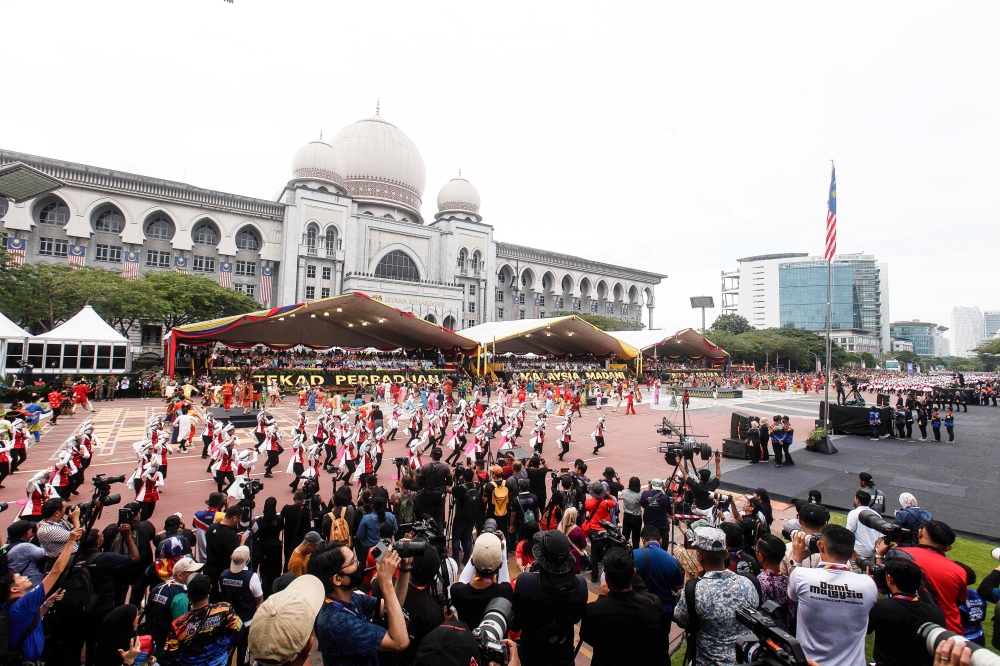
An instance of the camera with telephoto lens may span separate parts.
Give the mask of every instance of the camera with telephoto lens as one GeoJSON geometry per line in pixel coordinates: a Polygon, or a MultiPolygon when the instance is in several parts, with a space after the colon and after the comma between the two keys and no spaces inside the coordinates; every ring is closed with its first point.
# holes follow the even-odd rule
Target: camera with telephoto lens
{"type": "Polygon", "coordinates": [[[736,612],[736,619],[753,632],[754,636],[741,636],[736,639],[736,658],[737,663],[755,666],[807,666],[806,658],[799,642],[794,637],[775,625],[775,620],[785,612],[773,601],[766,601],[759,609],[739,608],[736,612]]]}
{"type": "MultiPolygon", "coordinates": [[[[262,490],[264,486],[263,482],[257,479],[251,479],[243,484],[243,488],[244,498],[250,501],[262,490]]],[[[318,489],[318,482],[317,484],[317,491],[318,489]]]]}
{"type": "Polygon", "coordinates": [[[658,451],[664,454],[664,458],[667,464],[674,466],[678,465],[682,459],[693,462],[695,455],[700,456],[701,460],[706,461],[711,459],[713,452],[712,447],[706,443],[699,444],[693,437],[688,436],[682,443],[678,444],[658,445],[658,451]]]}
{"type": "Polygon", "coordinates": [[[732,500],[732,495],[723,493],[714,492],[710,492],[709,497],[721,505],[728,505],[732,500]]]}
{"type": "Polygon", "coordinates": [[[308,477],[299,477],[303,480],[300,489],[306,497],[317,494],[319,490],[319,482],[318,478],[314,476],[308,477]]]}
{"type": "Polygon", "coordinates": [[[609,546],[617,546],[631,551],[631,542],[627,539],[623,537],[619,527],[606,520],[602,520],[598,523],[604,528],[604,532],[592,532],[594,540],[601,539],[607,541],[609,546]]]}
{"type": "Polygon", "coordinates": [[[408,464],[407,457],[395,457],[391,459],[391,463],[395,466],[399,467],[404,466],[408,464]]]}
{"type": "Polygon", "coordinates": [[[484,523],[481,533],[490,533],[494,535],[499,536],[497,523],[494,518],[488,518],[484,523]]]}
{"type": "MultiPolygon", "coordinates": [[[[821,535],[819,534],[805,534],[806,541],[805,544],[808,550],[812,554],[816,554],[819,552],[818,545],[821,535]]],[[[782,531],[782,537],[788,541],[792,541],[795,534],[803,531],[802,530],[786,524],[782,531]]]]}
{"type": "Polygon", "coordinates": [[[8,502],[0,502],[0,512],[7,510],[8,506],[9,506],[8,502]]]}
{"type": "Polygon", "coordinates": [[[507,637],[508,627],[513,615],[510,601],[500,596],[491,600],[486,607],[483,617],[479,625],[471,633],[478,643],[483,662],[505,665],[509,663],[510,656],[508,647],[501,641],[507,637]]]}
{"type": "Polygon", "coordinates": [[[102,473],[92,478],[92,483],[94,487],[94,492],[90,501],[79,503],[76,507],[80,509],[80,520],[81,524],[89,523],[88,528],[92,526],[91,518],[96,518],[101,508],[119,504],[121,500],[121,494],[110,492],[112,483],[120,483],[125,481],[125,475],[109,477],[102,473]]]}
{"type": "Polygon", "coordinates": [[[885,565],[876,563],[873,559],[858,557],[855,560],[855,564],[861,571],[872,578],[876,584],[877,588],[880,593],[887,594],[890,592],[886,580],[886,572],[885,565]]]}
{"type": "Polygon", "coordinates": [[[859,513],[858,518],[859,522],[864,525],[883,534],[886,542],[898,542],[902,540],[911,538],[912,534],[912,530],[903,528],[883,519],[881,515],[874,511],[869,509],[865,509],[859,513]]]}
{"type": "Polygon", "coordinates": [[[385,555],[389,550],[393,550],[397,552],[401,558],[407,558],[417,556],[422,556],[426,550],[427,542],[423,541],[409,541],[392,543],[387,539],[383,539],[373,546],[370,553],[377,563],[381,563],[385,555]]]}
{"type": "MultiPolygon", "coordinates": [[[[918,639],[924,643],[931,657],[935,655],[938,644],[949,638],[956,638],[956,644],[960,640],[964,642],[964,646],[972,650],[970,662],[971,666],[1000,666],[1000,657],[989,650],[963,638],[962,636],[947,630],[939,625],[930,622],[922,624],[917,632],[918,639]]],[[[956,645],[957,649],[963,645],[956,645]]]]}
{"type": "Polygon", "coordinates": [[[416,535],[429,539],[433,536],[437,536],[438,528],[436,521],[432,518],[427,518],[419,522],[400,524],[398,527],[398,533],[403,534],[413,533],[416,535]]]}

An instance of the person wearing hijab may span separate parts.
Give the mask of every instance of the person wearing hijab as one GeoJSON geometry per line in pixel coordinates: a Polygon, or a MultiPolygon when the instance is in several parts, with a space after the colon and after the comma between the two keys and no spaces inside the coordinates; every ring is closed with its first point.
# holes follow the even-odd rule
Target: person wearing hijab
{"type": "Polygon", "coordinates": [[[130,663],[124,661],[124,657],[130,650],[138,618],[138,608],[130,603],[118,607],[109,612],[99,627],[96,644],[92,661],[88,657],[88,663],[104,665],[111,664],[130,663]]]}
{"type": "Polygon", "coordinates": [[[896,512],[892,524],[910,530],[909,536],[897,542],[899,546],[910,546],[919,544],[918,535],[920,525],[933,520],[932,513],[918,506],[915,496],[905,491],[899,497],[901,510],[896,512]]]}
{"type": "Polygon", "coordinates": [[[769,529],[773,522],[773,513],[768,491],[761,487],[754,490],[754,494],[761,504],[760,511],[765,517],[769,529]]]}

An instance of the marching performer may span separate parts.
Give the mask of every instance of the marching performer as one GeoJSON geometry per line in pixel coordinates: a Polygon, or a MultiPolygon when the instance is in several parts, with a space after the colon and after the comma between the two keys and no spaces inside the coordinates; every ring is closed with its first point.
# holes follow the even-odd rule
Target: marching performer
{"type": "Polygon", "coordinates": [[[394,404],[393,407],[392,413],[386,424],[388,431],[387,440],[395,440],[399,425],[399,421],[400,413],[398,404],[394,404]]]}
{"type": "Polygon", "coordinates": [[[10,455],[13,450],[13,441],[1,438],[0,439],[0,489],[5,488],[2,484],[4,479],[10,474],[10,455]]]}
{"type": "Polygon", "coordinates": [[[264,478],[272,478],[272,469],[279,464],[279,456],[283,449],[280,444],[281,436],[277,424],[273,423],[267,427],[263,447],[267,454],[267,461],[265,464],[265,471],[264,478]]]}
{"type": "Polygon", "coordinates": [[[159,498],[159,488],[164,486],[164,476],[159,472],[157,463],[154,459],[149,464],[141,477],[142,484],[139,491],[136,496],[135,501],[141,503],[141,520],[148,520],[151,516],[155,508],[156,503],[159,498]]]}
{"type": "Polygon", "coordinates": [[[348,477],[344,482],[347,485],[351,485],[350,477],[353,476],[356,468],[356,460],[358,456],[358,451],[356,447],[356,442],[354,434],[345,422],[344,426],[347,432],[340,454],[337,460],[337,467],[341,469],[347,469],[348,477]]]}
{"type": "Polygon", "coordinates": [[[595,443],[595,447],[593,451],[594,454],[598,454],[599,450],[605,446],[604,436],[605,430],[605,420],[604,416],[598,417],[595,431],[590,434],[595,443]]]}
{"type": "Polygon", "coordinates": [[[374,469],[373,467],[372,473],[376,473],[381,465],[385,449],[386,433],[384,427],[377,427],[372,438],[371,443],[375,458],[374,469]]]}
{"type": "Polygon", "coordinates": [[[246,449],[238,453],[235,459],[234,470],[234,479],[227,492],[228,496],[240,501],[244,500],[244,486],[249,480],[249,476],[258,458],[258,452],[254,449],[246,449]]]}
{"type": "Polygon", "coordinates": [[[218,492],[227,492],[229,487],[223,488],[223,482],[228,481],[230,485],[234,482],[233,464],[235,441],[233,438],[227,438],[223,443],[222,447],[215,453],[216,461],[213,466],[218,492]]]}
{"type": "Polygon", "coordinates": [[[468,444],[466,434],[468,427],[465,418],[460,414],[452,424],[452,437],[448,440],[447,445],[452,451],[446,460],[446,464],[455,465],[459,462],[462,453],[464,449],[468,444]]]}
{"type": "Polygon", "coordinates": [[[258,446],[254,448],[258,448],[263,444],[267,434],[267,428],[273,424],[274,420],[267,413],[263,407],[263,401],[262,406],[256,417],[257,424],[254,431],[258,446]]]}
{"type": "Polygon", "coordinates": [[[322,445],[327,436],[328,418],[328,410],[323,409],[317,416],[315,429],[312,438],[314,443],[322,445]]]}
{"type": "Polygon", "coordinates": [[[169,445],[169,439],[164,432],[159,431],[157,439],[151,450],[152,454],[152,461],[156,463],[158,467],[158,472],[165,479],[167,475],[167,456],[173,453],[169,445]]]}
{"type": "Polygon", "coordinates": [[[70,490],[72,494],[79,495],[78,488],[84,483],[84,460],[89,461],[90,453],[84,445],[84,435],[82,434],[75,436],[68,440],[72,463],[76,471],[70,479],[70,490]]]}
{"type": "Polygon", "coordinates": [[[76,473],[77,469],[72,462],[72,455],[69,440],[63,444],[58,452],[58,458],[53,470],[52,478],[50,483],[58,494],[65,500],[69,499],[71,490],[70,479],[76,473]]]}
{"type": "Polygon", "coordinates": [[[294,474],[294,480],[288,485],[293,491],[297,490],[299,482],[305,470],[306,447],[304,434],[297,432],[293,438],[290,460],[286,469],[286,473],[294,474]]]}
{"type": "Polygon", "coordinates": [[[308,423],[308,419],[304,405],[301,405],[297,411],[298,421],[295,430],[296,433],[300,433],[305,437],[306,428],[308,423]]]}
{"type": "MultiPolygon", "coordinates": [[[[421,452],[420,450],[423,443],[423,439],[414,436],[411,440],[407,448],[408,465],[412,471],[417,471],[422,467],[421,452]]],[[[423,437],[427,437],[426,432],[423,437]]]]}
{"type": "Polygon", "coordinates": [[[529,442],[532,446],[535,452],[540,456],[543,452],[545,428],[546,426],[545,413],[544,411],[539,413],[534,426],[529,436],[529,442]]]}
{"type": "Polygon", "coordinates": [[[565,456],[569,451],[570,442],[572,433],[571,431],[572,425],[572,416],[568,415],[565,421],[556,427],[561,433],[559,440],[561,445],[561,452],[558,456],[558,460],[563,461],[565,456]]]}
{"type": "Polygon", "coordinates": [[[209,411],[206,416],[205,423],[205,427],[202,434],[203,447],[202,456],[201,454],[202,459],[207,459],[209,455],[209,448],[215,438],[215,432],[218,427],[218,423],[209,411]]]}
{"type": "Polygon", "coordinates": [[[26,444],[29,433],[28,428],[23,418],[18,417],[14,419],[11,425],[11,434],[13,442],[13,447],[11,455],[11,474],[15,473],[20,465],[26,460],[26,444]]]}
{"type": "Polygon", "coordinates": [[[82,432],[82,444],[87,454],[82,458],[81,479],[82,482],[82,473],[89,467],[93,460],[92,456],[94,447],[101,447],[101,442],[94,432],[94,426],[93,422],[88,420],[84,422],[82,432]]]}
{"type": "Polygon", "coordinates": [[[44,502],[56,493],[48,482],[48,481],[55,468],[50,468],[40,471],[30,478],[26,485],[27,500],[17,518],[37,523],[41,520],[42,509],[44,502]]]}

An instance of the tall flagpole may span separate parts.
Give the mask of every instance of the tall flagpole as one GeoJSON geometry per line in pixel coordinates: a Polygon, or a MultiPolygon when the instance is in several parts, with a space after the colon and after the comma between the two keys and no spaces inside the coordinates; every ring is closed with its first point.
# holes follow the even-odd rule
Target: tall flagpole
{"type": "Polygon", "coordinates": [[[827,286],[826,344],[826,377],[824,389],[825,396],[824,423],[824,432],[829,436],[830,413],[829,392],[831,377],[831,365],[832,343],[831,336],[832,314],[832,265],[836,251],[836,189],[835,166],[831,159],[831,182],[828,203],[827,232],[826,236],[825,257],[828,263],[827,286]]]}

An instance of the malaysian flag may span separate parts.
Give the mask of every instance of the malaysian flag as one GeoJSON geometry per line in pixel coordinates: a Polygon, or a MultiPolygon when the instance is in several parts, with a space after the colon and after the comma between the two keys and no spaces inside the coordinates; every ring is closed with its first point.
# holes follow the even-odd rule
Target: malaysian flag
{"type": "Polygon", "coordinates": [[[260,276],[259,303],[266,305],[271,301],[273,267],[269,266],[262,266],[260,276]]]}
{"type": "Polygon", "coordinates": [[[609,315],[613,315],[614,313],[614,308],[613,303],[608,303],[606,306],[606,314],[609,315]]]}
{"type": "Polygon", "coordinates": [[[598,304],[596,301],[591,303],[590,309],[591,313],[597,314],[598,310],[598,304]]]}
{"type": "Polygon", "coordinates": [[[186,273],[188,266],[188,257],[179,255],[174,255],[173,270],[179,273],[186,273]]]}
{"type": "Polygon", "coordinates": [[[544,305],[544,298],[542,297],[537,297],[536,296],[534,305],[537,307],[543,307],[544,305]]]}
{"type": "Polygon", "coordinates": [[[9,265],[19,267],[23,265],[25,260],[25,254],[27,239],[23,238],[19,238],[7,237],[6,250],[8,254],[8,261],[9,265]]]}
{"type": "Polygon", "coordinates": [[[80,267],[83,267],[85,263],[86,253],[86,246],[73,244],[72,243],[68,245],[67,259],[69,265],[80,267]]]}
{"type": "Polygon", "coordinates": [[[218,284],[223,287],[230,288],[232,281],[233,263],[231,262],[220,261],[218,269],[218,284]]]}
{"type": "Polygon", "coordinates": [[[621,314],[623,317],[627,316],[629,311],[629,307],[627,304],[623,304],[621,310],[621,314]]]}
{"type": "Polygon", "coordinates": [[[576,311],[580,311],[582,307],[581,301],[579,300],[574,300],[573,303],[573,310],[576,311]]]}
{"type": "Polygon", "coordinates": [[[555,298],[554,299],[554,304],[553,306],[558,309],[561,309],[563,306],[563,300],[561,297],[557,297],[555,298]]]}
{"type": "Polygon", "coordinates": [[[826,228],[826,240],[825,259],[829,262],[833,262],[837,247],[836,238],[836,184],[835,167],[832,167],[831,180],[828,202],[828,212],[826,228]]]}
{"type": "Polygon", "coordinates": [[[132,251],[126,250],[123,254],[123,269],[122,274],[125,279],[131,281],[138,279],[140,251],[132,251]]]}

